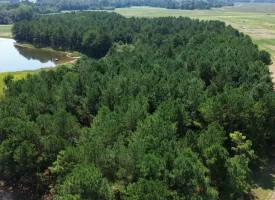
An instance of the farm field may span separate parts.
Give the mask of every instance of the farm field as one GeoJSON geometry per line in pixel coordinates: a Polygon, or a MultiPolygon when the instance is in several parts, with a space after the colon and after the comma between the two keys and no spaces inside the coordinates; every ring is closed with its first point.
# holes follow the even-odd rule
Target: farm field
{"type": "MultiPolygon", "coordinates": [[[[172,10],[160,8],[142,7],[121,8],[114,11],[118,13],[127,17],[157,17],[174,16],[176,17],[183,16],[201,20],[218,20],[223,21],[227,24],[232,26],[242,32],[249,35],[258,46],[259,44],[259,48],[263,49],[267,51],[272,55],[272,58],[275,62],[275,4],[271,4],[251,3],[247,4],[243,3],[236,3],[234,7],[225,7],[217,9],[205,10],[172,10]]],[[[274,74],[273,79],[275,76],[275,64],[270,66],[270,71],[274,74]]]]}
{"type": "Polygon", "coordinates": [[[5,38],[11,38],[12,36],[11,30],[12,26],[13,25],[0,25],[0,37],[5,38]]]}

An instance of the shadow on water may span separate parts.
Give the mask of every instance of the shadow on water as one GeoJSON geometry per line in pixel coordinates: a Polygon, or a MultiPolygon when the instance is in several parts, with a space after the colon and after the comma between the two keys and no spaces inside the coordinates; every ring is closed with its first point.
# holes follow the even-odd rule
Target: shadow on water
{"type": "Polygon", "coordinates": [[[0,38],[0,57],[1,63],[0,68],[0,72],[10,72],[28,70],[35,70],[43,68],[52,67],[75,60],[75,58],[67,57],[67,53],[63,52],[47,50],[48,49],[32,48],[24,47],[17,45],[15,45],[15,41],[11,39],[0,38]]]}

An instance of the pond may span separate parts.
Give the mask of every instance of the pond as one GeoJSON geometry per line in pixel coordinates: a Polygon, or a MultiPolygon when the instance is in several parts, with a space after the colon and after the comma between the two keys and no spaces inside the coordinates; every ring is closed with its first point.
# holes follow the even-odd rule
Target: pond
{"type": "Polygon", "coordinates": [[[71,61],[72,58],[67,57],[66,53],[62,52],[46,50],[35,48],[30,48],[14,45],[15,41],[12,39],[0,38],[0,72],[10,72],[28,70],[34,70],[49,67],[53,67],[59,64],[71,61]]]}

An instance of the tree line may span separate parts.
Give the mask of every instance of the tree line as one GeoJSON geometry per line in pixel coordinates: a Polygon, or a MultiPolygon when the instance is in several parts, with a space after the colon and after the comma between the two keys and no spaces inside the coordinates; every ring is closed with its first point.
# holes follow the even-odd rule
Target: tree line
{"type": "Polygon", "coordinates": [[[158,7],[172,9],[183,9],[187,10],[200,9],[209,9],[215,7],[229,6],[233,6],[233,1],[229,0],[224,1],[222,0],[209,0],[205,1],[199,0],[191,0],[193,1],[185,0],[180,1],[174,0],[110,0],[47,0],[38,0],[34,3],[27,0],[23,1],[15,0],[8,3],[0,3],[0,24],[10,24],[19,21],[32,19],[34,13],[41,14],[58,13],[65,10],[113,10],[116,8],[121,8],[133,6],[145,6],[158,7]]]}
{"type": "Polygon", "coordinates": [[[84,12],[78,13],[68,13],[61,15],[50,15],[38,17],[31,21],[24,21],[14,24],[12,31],[13,35],[16,40],[31,43],[37,46],[50,46],[57,49],[67,49],[79,51],[84,53],[91,57],[98,58],[105,56],[112,44],[112,42],[117,42],[121,41],[125,43],[131,43],[134,36],[134,31],[129,27],[128,29],[124,27],[126,20],[121,16],[117,14],[113,14],[111,15],[106,12],[104,12],[99,15],[94,12],[84,12]]]}
{"type": "Polygon", "coordinates": [[[31,21],[16,23],[13,29],[16,39],[22,39],[23,34],[28,34],[24,39],[30,38],[37,29],[40,33],[33,42],[41,40],[50,42],[56,30],[63,30],[64,35],[59,35],[59,45],[67,44],[66,48],[77,49],[70,41],[87,51],[86,55],[72,66],[62,66],[55,69],[41,72],[16,81],[10,75],[5,78],[5,98],[0,101],[0,172],[3,180],[8,180],[28,186],[39,194],[47,194],[56,200],[105,199],[138,199],[142,200],[163,199],[246,199],[249,194],[253,174],[268,158],[272,153],[275,138],[274,131],[275,95],[268,65],[271,61],[268,53],[259,49],[252,41],[250,37],[220,21],[200,21],[182,17],[148,18],[125,18],[115,13],[93,12],[80,12],[51,16],[42,16],[31,21]],[[107,33],[111,46],[105,54],[95,56],[102,59],[93,59],[96,50],[88,51],[84,47],[91,48],[101,40],[97,39],[107,33]]]}
{"type": "Polygon", "coordinates": [[[23,20],[31,20],[33,17],[35,13],[32,6],[26,4],[14,3],[3,3],[2,5],[0,1],[0,24],[10,24],[23,20]]]}
{"type": "Polygon", "coordinates": [[[100,0],[102,1],[96,0],[97,1],[91,0],[74,0],[76,1],[60,0],[55,1],[53,0],[37,0],[37,9],[44,13],[55,12],[59,12],[63,10],[86,10],[91,9],[108,10],[117,8],[121,8],[133,6],[145,6],[158,7],[172,9],[183,9],[187,10],[200,9],[209,9],[215,7],[229,6],[233,6],[233,1],[229,0],[209,0],[205,1],[199,0],[194,0],[190,1],[186,0],[179,1],[175,0],[100,0]]]}

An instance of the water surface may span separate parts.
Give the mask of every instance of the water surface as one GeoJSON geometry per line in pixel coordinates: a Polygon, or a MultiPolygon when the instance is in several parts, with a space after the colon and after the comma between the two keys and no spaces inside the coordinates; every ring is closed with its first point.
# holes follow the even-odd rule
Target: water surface
{"type": "Polygon", "coordinates": [[[0,38],[0,72],[10,72],[28,70],[34,70],[47,67],[53,67],[57,64],[67,62],[71,60],[71,59],[67,57],[65,53],[61,52],[55,51],[44,50],[36,48],[28,48],[14,45],[15,41],[12,39],[0,38]],[[55,61],[56,58],[59,61],[55,61]]]}

